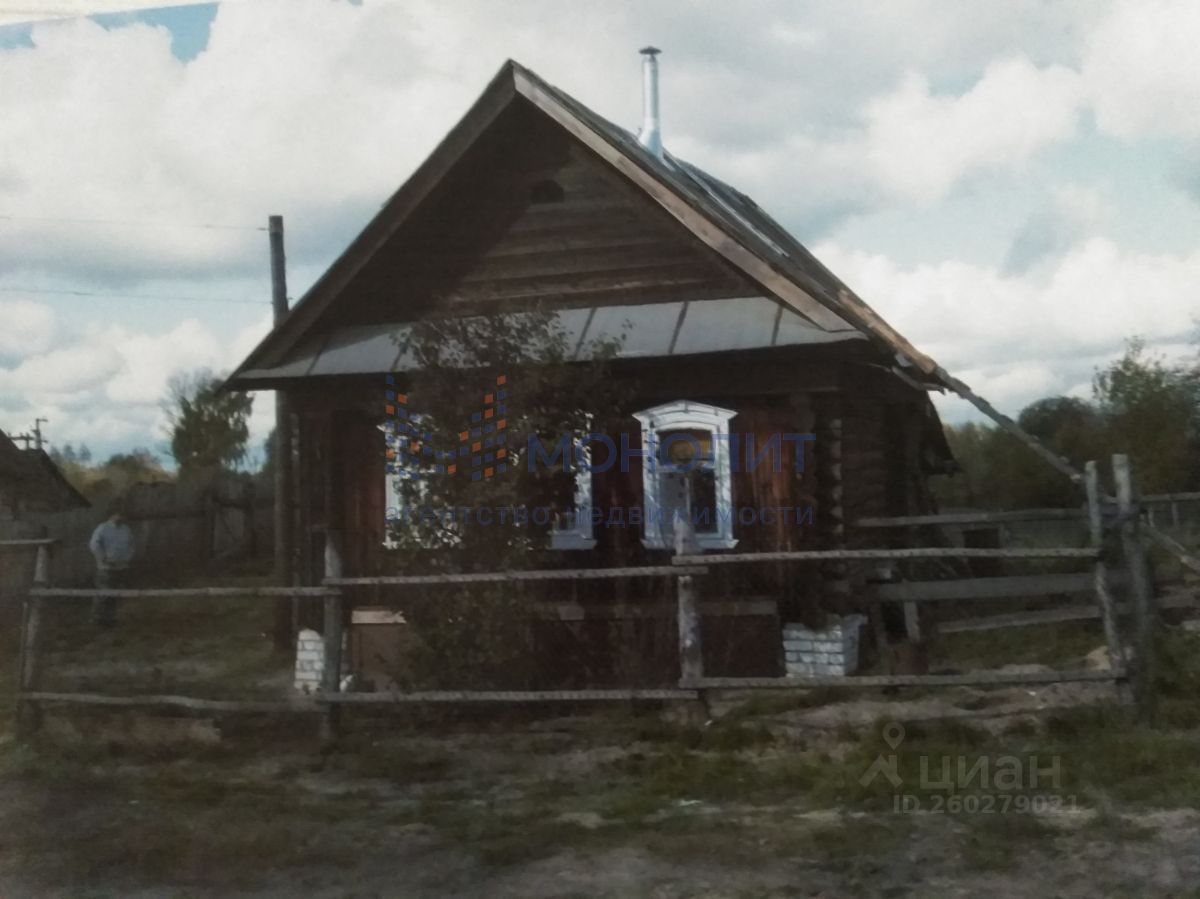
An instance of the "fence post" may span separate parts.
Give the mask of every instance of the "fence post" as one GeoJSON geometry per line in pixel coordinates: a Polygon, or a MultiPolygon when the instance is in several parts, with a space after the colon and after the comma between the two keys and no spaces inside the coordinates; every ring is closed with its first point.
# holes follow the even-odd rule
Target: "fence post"
{"type": "MultiPolygon", "coordinates": [[[[1089,460],[1085,467],[1085,483],[1090,541],[1097,554],[1093,570],[1095,594],[1101,616],[1108,649],[1110,668],[1114,672],[1126,669],[1126,658],[1119,631],[1114,602],[1109,588],[1107,567],[1103,554],[1103,524],[1097,463],[1089,460]]],[[[1119,682],[1113,681],[1119,697],[1121,692],[1119,682]]]]}
{"type": "MultiPolygon", "coordinates": [[[[340,691],[342,646],[344,629],[343,622],[342,595],[324,596],[324,619],[323,623],[324,665],[322,676],[322,693],[336,693],[340,691]]],[[[329,528],[325,535],[325,578],[340,578],[343,574],[341,531],[329,528]]],[[[321,735],[323,740],[331,740],[337,735],[341,708],[335,703],[327,703],[326,712],[322,719],[321,735]]]]}
{"type": "Polygon", "coordinates": [[[680,686],[686,688],[692,686],[703,678],[703,666],[699,607],[696,598],[694,579],[692,575],[681,575],[677,579],[679,651],[680,667],[680,686]]]}
{"type": "Polygon", "coordinates": [[[1131,468],[1127,454],[1115,454],[1112,460],[1125,561],[1128,571],[1135,625],[1137,647],[1134,669],[1135,674],[1134,691],[1141,720],[1147,723],[1153,722],[1155,708],[1154,682],[1155,670],[1155,644],[1157,617],[1147,563],[1145,544],[1140,536],[1139,511],[1131,468]]]}
{"type": "MultiPolygon", "coordinates": [[[[17,730],[20,737],[24,739],[39,729],[41,722],[41,709],[35,702],[23,698],[23,694],[35,691],[37,686],[41,625],[42,599],[35,595],[26,597],[23,605],[19,655],[17,714],[17,730]]],[[[37,546],[33,584],[34,590],[49,586],[50,544],[44,543],[37,546]]]]}

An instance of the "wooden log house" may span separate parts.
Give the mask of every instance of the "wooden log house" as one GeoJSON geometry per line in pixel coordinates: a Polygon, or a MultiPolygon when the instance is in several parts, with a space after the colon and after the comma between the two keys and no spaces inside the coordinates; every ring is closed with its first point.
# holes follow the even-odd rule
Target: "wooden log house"
{"type": "MultiPolygon", "coordinates": [[[[297,425],[299,582],[317,585],[324,574],[325,542],[337,540],[345,575],[398,574],[384,544],[389,489],[379,399],[386,373],[404,379],[396,333],[426,317],[516,313],[532,304],[553,311],[578,345],[627,331],[611,370],[632,385],[636,401],[625,419],[636,440],[681,429],[700,438],[734,431],[764,440],[777,433],[813,434],[804,468],[731,469],[713,449],[710,480],[700,487],[648,480],[641,470],[583,473],[576,489],[599,512],[556,533],[540,566],[597,567],[665,563],[673,550],[672,527],[606,527],[602,521],[613,509],[705,503],[740,508],[812,509],[812,519],[729,515],[692,535],[705,552],[790,550],[862,544],[851,523],[858,518],[931,512],[926,478],[953,464],[927,390],[941,386],[933,366],[746,195],[661,149],[655,106],[638,137],[613,125],[517,63],[507,62],[468,112],[313,287],[229,378],[233,389],[286,390],[297,425]]],[[[710,663],[712,673],[776,674],[779,670],[779,625],[840,596],[850,603],[866,572],[828,566],[799,576],[794,569],[764,566],[740,581],[700,579],[705,600],[753,600],[775,614],[705,619],[706,651],[716,652],[724,635],[742,634],[738,660],[710,663]]],[[[638,598],[636,587],[601,581],[589,600],[617,603],[638,598]]]]}

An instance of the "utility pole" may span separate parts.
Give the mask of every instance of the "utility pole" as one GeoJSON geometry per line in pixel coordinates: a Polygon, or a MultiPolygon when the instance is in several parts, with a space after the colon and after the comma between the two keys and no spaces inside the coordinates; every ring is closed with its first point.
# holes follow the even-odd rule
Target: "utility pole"
{"type": "MultiPolygon", "coordinates": [[[[292,496],[292,429],[288,398],[283,390],[275,390],[274,482],[274,554],[276,583],[285,586],[292,585],[294,546],[292,496]]],[[[288,315],[283,218],[272,214],[268,225],[272,290],[273,322],[277,328],[288,315]]],[[[275,604],[274,643],[279,650],[288,650],[292,646],[295,613],[292,598],[283,597],[275,604]]]]}
{"type": "Polygon", "coordinates": [[[48,419],[42,418],[35,418],[35,423],[33,429],[34,440],[36,449],[40,451],[43,447],[43,438],[40,426],[43,423],[48,423],[48,419]]]}

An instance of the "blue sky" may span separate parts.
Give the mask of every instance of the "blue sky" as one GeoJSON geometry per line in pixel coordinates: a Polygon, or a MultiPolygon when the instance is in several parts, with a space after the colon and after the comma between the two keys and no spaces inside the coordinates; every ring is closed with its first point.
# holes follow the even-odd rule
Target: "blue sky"
{"type": "MultiPolygon", "coordinates": [[[[617,123],[636,129],[640,117],[638,46],[661,46],[665,145],[750,193],[915,343],[1010,413],[1043,394],[1086,394],[1092,373],[1136,333],[1170,356],[1193,354],[1200,257],[1200,67],[1200,4],[1151,0],[1140,3],[1020,0],[994,5],[905,0],[889,3],[658,3],[525,0],[508,4],[315,0],[230,0],[208,4],[0,27],[0,108],[9,138],[0,153],[0,428],[19,432],[40,415],[53,442],[86,442],[98,456],[140,445],[162,449],[160,400],[174,371],[230,368],[266,331],[269,312],[265,220],[273,212],[286,216],[291,295],[303,292],[469,105],[504,59],[514,57],[617,123]]],[[[971,416],[962,403],[938,400],[947,421],[971,416]]],[[[256,404],[256,438],[270,426],[267,396],[256,404]]]]}

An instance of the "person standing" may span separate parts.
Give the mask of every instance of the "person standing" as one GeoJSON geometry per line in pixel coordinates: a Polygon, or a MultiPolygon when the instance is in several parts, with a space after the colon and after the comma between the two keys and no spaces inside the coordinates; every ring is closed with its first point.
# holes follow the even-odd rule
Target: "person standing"
{"type": "MultiPolygon", "coordinates": [[[[129,586],[129,575],[136,548],[132,531],[125,521],[123,508],[115,503],[110,509],[110,516],[95,528],[89,543],[89,547],[95,559],[97,567],[95,585],[98,590],[109,589],[121,589],[129,586]]],[[[103,627],[113,627],[116,623],[117,598],[113,596],[97,596],[93,601],[92,616],[94,623],[103,627]]]]}

